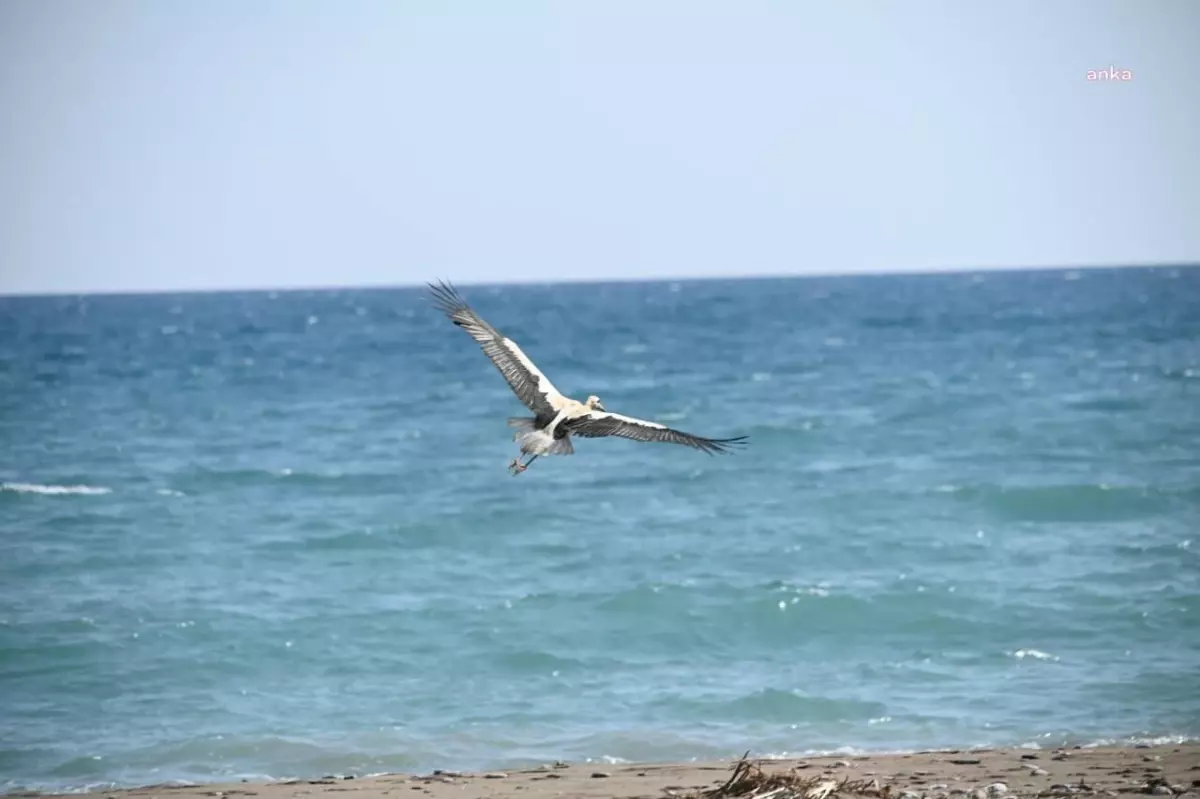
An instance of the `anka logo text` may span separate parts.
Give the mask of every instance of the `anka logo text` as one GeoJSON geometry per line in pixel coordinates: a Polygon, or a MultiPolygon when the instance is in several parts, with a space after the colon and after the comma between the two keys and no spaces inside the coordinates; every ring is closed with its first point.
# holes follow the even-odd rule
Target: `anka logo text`
{"type": "Polygon", "coordinates": [[[1108,68],[1097,70],[1088,70],[1086,76],[1088,81],[1092,82],[1123,81],[1129,81],[1133,79],[1133,74],[1131,70],[1125,69],[1119,69],[1114,66],[1109,66],[1108,68]]]}

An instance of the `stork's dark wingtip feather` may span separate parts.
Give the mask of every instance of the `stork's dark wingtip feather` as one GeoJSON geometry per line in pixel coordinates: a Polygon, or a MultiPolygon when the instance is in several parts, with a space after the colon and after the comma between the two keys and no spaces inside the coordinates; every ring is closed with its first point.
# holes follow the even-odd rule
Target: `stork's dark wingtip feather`
{"type": "Polygon", "coordinates": [[[436,284],[428,283],[433,301],[454,325],[467,332],[476,342],[502,375],[521,402],[540,416],[557,411],[552,399],[561,396],[551,383],[524,354],[517,345],[484,319],[460,297],[456,289],[446,281],[438,280],[436,284]]]}
{"type": "Polygon", "coordinates": [[[454,299],[458,299],[458,294],[453,286],[439,279],[436,283],[429,282],[427,285],[434,296],[439,300],[454,299]]]}
{"type": "Polygon", "coordinates": [[[740,447],[745,446],[748,440],[748,436],[738,436],[736,437],[721,439],[707,439],[703,441],[702,445],[707,453],[711,455],[719,453],[724,454],[736,452],[740,447]]]}
{"type": "Polygon", "coordinates": [[[452,284],[439,279],[436,284],[432,283],[427,283],[431,293],[433,301],[437,303],[439,309],[449,316],[453,315],[455,311],[464,309],[468,307],[452,284]]]}

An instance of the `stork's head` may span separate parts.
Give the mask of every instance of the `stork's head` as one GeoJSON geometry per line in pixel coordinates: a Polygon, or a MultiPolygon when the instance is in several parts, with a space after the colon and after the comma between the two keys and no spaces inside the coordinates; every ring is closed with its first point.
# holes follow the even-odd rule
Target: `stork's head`
{"type": "Polygon", "coordinates": [[[594,410],[604,411],[606,410],[596,395],[592,395],[587,398],[586,405],[589,409],[594,410]]]}

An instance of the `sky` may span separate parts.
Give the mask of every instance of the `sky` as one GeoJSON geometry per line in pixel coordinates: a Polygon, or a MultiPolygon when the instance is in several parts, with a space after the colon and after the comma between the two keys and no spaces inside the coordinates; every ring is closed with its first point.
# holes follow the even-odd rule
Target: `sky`
{"type": "Polygon", "coordinates": [[[0,294],[414,284],[442,276],[460,283],[690,277],[1200,262],[1200,4],[1191,0],[826,0],[476,2],[380,0],[0,0],[0,294]],[[1112,67],[1129,80],[1088,81],[1088,72],[1112,67]]]}

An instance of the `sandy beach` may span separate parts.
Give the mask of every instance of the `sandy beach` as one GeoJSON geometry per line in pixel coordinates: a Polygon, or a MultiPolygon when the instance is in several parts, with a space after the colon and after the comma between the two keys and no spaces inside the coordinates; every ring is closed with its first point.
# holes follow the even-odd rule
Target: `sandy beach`
{"type": "Polygon", "coordinates": [[[343,776],[264,783],[244,782],[181,787],[163,785],[97,792],[108,799],[334,799],[333,795],[354,794],[353,799],[412,796],[540,799],[544,797],[616,797],[631,799],[671,797],[756,797],[760,799],[828,799],[853,796],[875,796],[898,799],[995,799],[1000,796],[1041,797],[1142,795],[1200,797],[1200,743],[1176,745],[1035,750],[1021,749],[950,750],[901,754],[758,760],[693,763],[661,763],[600,765],[556,763],[507,771],[468,773],[435,770],[424,774],[395,773],[368,777],[343,776]]]}

